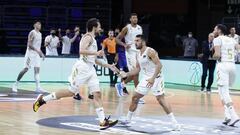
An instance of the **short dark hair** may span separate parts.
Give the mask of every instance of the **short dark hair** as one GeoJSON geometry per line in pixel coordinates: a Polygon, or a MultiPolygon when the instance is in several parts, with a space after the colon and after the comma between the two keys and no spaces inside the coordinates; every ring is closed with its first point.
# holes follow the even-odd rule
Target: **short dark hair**
{"type": "Polygon", "coordinates": [[[34,20],[33,24],[40,23],[40,24],[42,23],[38,20],[34,20]]]}
{"type": "Polygon", "coordinates": [[[144,35],[143,34],[139,34],[137,35],[136,36],[136,37],[141,39],[142,40],[146,41],[146,39],[144,35]]]}
{"type": "Polygon", "coordinates": [[[221,30],[221,31],[224,35],[227,34],[227,27],[225,25],[221,24],[217,24],[217,26],[216,24],[217,28],[221,30]]]}
{"type": "Polygon", "coordinates": [[[95,18],[92,18],[88,20],[86,24],[87,31],[92,31],[93,27],[97,27],[99,22],[99,20],[95,18]]]}
{"type": "Polygon", "coordinates": [[[132,16],[137,16],[137,13],[131,13],[130,15],[130,19],[132,16]]]}

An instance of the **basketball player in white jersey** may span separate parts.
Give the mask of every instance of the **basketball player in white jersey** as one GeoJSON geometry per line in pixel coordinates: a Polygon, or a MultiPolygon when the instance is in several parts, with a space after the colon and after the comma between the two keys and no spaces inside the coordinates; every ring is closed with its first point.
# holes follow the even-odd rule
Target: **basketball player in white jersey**
{"type": "Polygon", "coordinates": [[[235,40],[224,35],[227,31],[227,29],[225,25],[219,24],[217,25],[216,25],[213,32],[216,37],[213,41],[214,47],[214,52],[213,59],[214,57],[217,61],[217,82],[219,94],[223,104],[225,111],[225,119],[223,123],[223,124],[231,126],[233,126],[239,121],[239,117],[235,111],[232,100],[229,94],[229,89],[233,84],[235,79],[236,73],[236,69],[235,65],[234,56],[236,50],[239,50],[239,46],[237,42],[235,40]]]}
{"type": "Polygon", "coordinates": [[[34,77],[36,84],[36,92],[41,93],[45,92],[40,86],[40,79],[39,75],[41,59],[42,57],[43,61],[45,57],[41,50],[42,36],[41,31],[40,33],[41,27],[41,22],[37,21],[36,21],[33,26],[34,26],[34,29],[30,32],[28,36],[27,49],[25,55],[24,68],[18,75],[17,79],[12,88],[13,93],[14,92],[17,92],[19,82],[24,75],[29,69],[29,68],[34,67],[34,77]]]}
{"type": "Polygon", "coordinates": [[[105,129],[109,127],[114,126],[118,122],[117,120],[113,121],[109,120],[109,118],[105,118],[105,115],[102,102],[100,89],[99,82],[94,65],[95,64],[108,68],[112,69],[115,73],[116,68],[115,65],[111,65],[102,62],[97,59],[97,56],[103,56],[104,54],[103,50],[97,51],[97,44],[95,39],[95,35],[101,30],[101,26],[99,20],[95,18],[93,18],[88,20],[86,25],[87,29],[87,33],[83,36],[80,42],[80,57],[78,61],[73,65],[72,72],[69,78],[70,86],[68,90],[64,90],[56,92],[57,93],[54,92],[46,96],[44,96],[40,94],[33,105],[33,110],[36,112],[39,108],[41,106],[47,102],[51,100],[56,100],[65,97],[71,97],[75,95],[75,93],[78,93],[79,91],[80,86],[84,85],[85,83],[88,87],[89,93],[93,95],[94,97],[93,101],[96,108],[96,112],[100,122],[100,125],[101,129],[105,129]]]}
{"type": "Polygon", "coordinates": [[[157,52],[153,49],[149,47],[147,47],[146,42],[146,41],[143,35],[137,35],[135,39],[136,49],[140,50],[135,58],[136,60],[136,66],[134,69],[127,73],[123,72],[120,72],[120,76],[124,78],[133,76],[139,73],[141,71],[143,76],[142,76],[141,80],[138,85],[137,84],[136,90],[132,98],[131,104],[128,112],[126,121],[122,122],[125,124],[130,123],[133,116],[134,111],[137,109],[138,104],[138,100],[143,97],[151,90],[153,94],[156,98],[159,103],[163,108],[172,123],[174,131],[175,130],[179,130],[180,126],[173,115],[171,107],[167,101],[166,102],[164,91],[164,82],[163,77],[161,73],[162,65],[158,56],[157,52]]]}
{"type": "MultiPolygon", "coordinates": [[[[130,71],[136,67],[136,60],[135,58],[137,53],[137,49],[136,49],[134,40],[136,36],[136,35],[144,33],[143,32],[142,27],[137,24],[138,22],[138,18],[136,13],[132,13],[130,17],[130,21],[131,23],[125,26],[119,34],[116,39],[117,43],[120,45],[124,46],[126,51],[125,50],[126,55],[128,70],[130,71]],[[124,37],[125,43],[121,41],[124,37]]],[[[120,83],[116,84],[116,88],[119,92],[117,93],[122,93],[120,92],[122,91],[126,93],[128,93],[125,86],[123,85],[133,80],[134,82],[135,88],[138,84],[138,74],[134,75],[135,76],[130,77],[122,83],[120,83]]]]}

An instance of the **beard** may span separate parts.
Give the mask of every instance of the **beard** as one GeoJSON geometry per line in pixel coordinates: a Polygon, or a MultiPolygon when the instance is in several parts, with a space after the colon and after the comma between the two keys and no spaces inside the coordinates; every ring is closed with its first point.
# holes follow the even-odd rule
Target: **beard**
{"type": "Polygon", "coordinates": [[[136,45],[136,49],[142,49],[142,45],[136,45]]]}

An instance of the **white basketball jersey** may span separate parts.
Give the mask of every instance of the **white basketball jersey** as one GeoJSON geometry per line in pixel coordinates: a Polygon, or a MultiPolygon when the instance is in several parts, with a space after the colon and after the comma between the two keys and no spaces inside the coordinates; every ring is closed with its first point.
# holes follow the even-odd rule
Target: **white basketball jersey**
{"type": "MultiPolygon", "coordinates": [[[[82,44],[82,39],[85,38],[86,35],[90,35],[92,37],[92,41],[88,47],[87,50],[94,52],[97,52],[98,49],[96,39],[95,41],[95,37],[94,39],[90,34],[85,34],[82,38],[80,42],[80,47],[82,44]]],[[[96,56],[94,55],[82,55],[81,53],[80,58],[80,59],[86,62],[93,64],[95,64],[96,56]]]]}
{"type": "Polygon", "coordinates": [[[214,47],[215,46],[220,46],[221,48],[221,62],[235,62],[235,46],[237,43],[235,40],[226,36],[219,36],[213,40],[214,47]]]}
{"type": "Polygon", "coordinates": [[[134,42],[136,35],[142,34],[143,33],[142,28],[142,27],[138,25],[136,27],[132,27],[132,26],[133,25],[129,24],[126,26],[128,30],[126,35],[125,36],[125,42],[126,44],[130,44],[131,45],[131,49],[136,50],[135,41],[134,42]]]}
{"type": "Polygon", "coordinates": [[[148,56],[147,53],[149,49],[153,49],[149,47],[148,46],[142,55],[141,52],[138,52],[137,59],[140,67],[141,69],[141,73],[142,71],[143,75],[150,77],[154,75],[155,70],[156,66],[148,56]]]}
{"type": "MultiPolygon", "coordinates": [[[[33,34],[33,39],[32,44],[33,42],[33,47],[38,50],[42,49],[41,48],[42,39],[42,35],[41,32],[37,32],[36,30],[32,30],[30,33],[32,32],[33,34]]],[[[26,49],[29,50],[31,52],[36,52],[30,49],[26,49]]]]}

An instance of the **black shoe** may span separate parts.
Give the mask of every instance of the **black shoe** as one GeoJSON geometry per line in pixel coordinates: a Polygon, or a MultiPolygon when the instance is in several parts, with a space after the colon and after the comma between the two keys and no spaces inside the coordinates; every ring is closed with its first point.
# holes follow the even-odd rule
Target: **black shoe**
{"type": "Polygon", "coordinates": [[[223,122],[222,123],[222,124],[227,125],[228,125],[228,124],[231,120],[232,119],[225,118],[223,122]]]}
{"type": "Polygon", "coordinates": [[[129,94],[129,93],[126,88],[125,86],[123,89],[123,91],[125,94],[129,94]]]}
{"type": "Polygon", "coordinates": [[[75,100],[81,100],[82,99],[79,93],[77,94],[73,97],[75,100]]]}
{"type": "Polygon", "coordinates": [[[40,107],[41,106],[47,103],[43,100],[43,95],[41,94],[39,95],[38,96],[36,100],[33,105],[33,111],[36,112],[37,112],[40,107]]]}
{"type": "Polygon", "coordinates": [[[211,92],[211,88],[207,88],[207,92],[211,92]]]}
{"type": "Polygon", "coordinates": [[[202,93],[204,91],[204,87],[201,87],[200,91],[201,90],[202,93]]]}
{"type": "Polygon", "coordinates": [[[94,96],[90,94],[88,96],[89,99],[94,99],[94,96]]]}
{"type": "Polygon", "coordinates": [[[110,115],[107,119],[106,117],[103,123],[100,123],[100,128],[101,126],[100,130],[104,130],[109,128],[112,127],[118,123],[118,120],[113,121],[108,119],[110,119],[110,115]]]}
{"type": "Polygon", "coordinates": [[[115,87],[115,84],[113,83],[110,84],[111,87],[115,87]]]}

